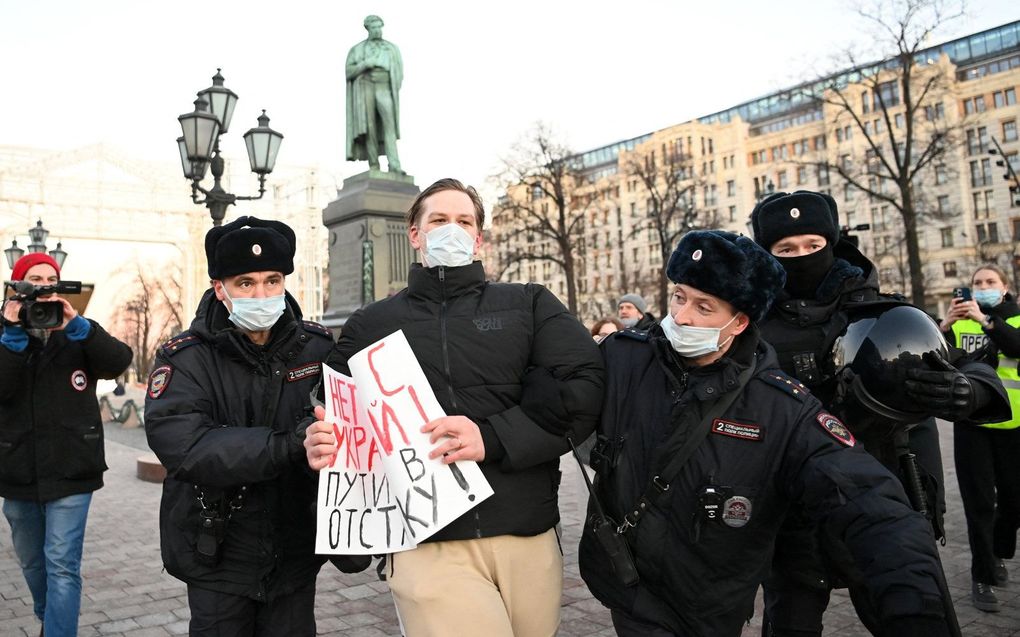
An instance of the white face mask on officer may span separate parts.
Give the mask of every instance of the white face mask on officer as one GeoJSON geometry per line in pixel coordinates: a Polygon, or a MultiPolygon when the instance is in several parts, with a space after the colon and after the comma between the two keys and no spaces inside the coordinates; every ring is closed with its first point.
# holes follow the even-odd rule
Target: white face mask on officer
{"type": "Polygon", "coordinates": [[[446,223],[425,234],[424,239],[424,245],[421,251],[422,262],[425,267],[433,267],[437,266],[456,267],[468,265],[473,263],[476,239],[459,225],[455,223],[446,223]]]}
{"type": "Polygon", "coordinates": [[[285,294],[275,296],[256,298],[231,298],[224,283],[222,287],[224,296],[231,302],[231,307],[224,303],[230,312],[228,319],[238,327],[250,332],[260,332],[270,330],[285,311],[285,294]]]}
{"type": "Polygon", "coordinates": [[[677,325],[672,316],[667,314],[660,322],[665,335],[676,352],[686,358],[696,358],[718,351],[735,335],[731,335],[720,344],[719,339],[722,330],[729,326],[736,319],[739,314],[735,314],[726,324],[719,328],[698,327],[686,325],[677,325]]]}

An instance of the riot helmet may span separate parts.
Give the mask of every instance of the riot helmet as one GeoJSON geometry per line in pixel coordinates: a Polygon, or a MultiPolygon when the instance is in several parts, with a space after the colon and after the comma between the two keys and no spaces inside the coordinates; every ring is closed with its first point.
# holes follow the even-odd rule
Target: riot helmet
{"type": "Polygon", "coordinates": [[[892,424],[915,424],[930,415],[927,407],[910,397],[906,391],[907,371],[911,369],[937,369],[929,362],[933,356],[945,361],[949,359],[948,345],[934,320],[921,310],[909,304],[879,302],[848,309],[848,324],[832,344],[831,357],[838,381],[836,410],[858,412],[861,407],[866,413],[892,424]]]}

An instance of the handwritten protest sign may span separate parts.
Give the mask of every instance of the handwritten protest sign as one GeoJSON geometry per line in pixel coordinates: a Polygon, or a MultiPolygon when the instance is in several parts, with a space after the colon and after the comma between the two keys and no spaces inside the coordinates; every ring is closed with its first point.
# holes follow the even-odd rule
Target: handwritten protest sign
{"type": "Polygon", "coordinates": [[[444,466],[439,459],[428,459],[429,452],[434,446],[420,429],[425,423],[445,415],[401,330],[356,353],[349,361],[351,378],[323,365],[327,423],[331,422],[339,446],[329,466],[320,471],[317,505],[316,553],[324,554],[381,554],[411,549],[491,495],[492,491],[476,463],[467,460],[444,466]]]}

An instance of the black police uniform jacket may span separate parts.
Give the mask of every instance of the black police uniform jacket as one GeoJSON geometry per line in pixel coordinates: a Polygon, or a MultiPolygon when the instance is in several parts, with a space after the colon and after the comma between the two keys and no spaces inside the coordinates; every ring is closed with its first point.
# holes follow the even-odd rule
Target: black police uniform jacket
{"type": "MultiPolygon", "coordinates": [[[[780,368],[806,385],[825,407],[830,406],[836,393],[835,370],[828,355],[835,339],[848,324],[848,308],[895,297],[880,294],[877,272],[873,264],[851,243],[840,240],[834,247],[834,262],[812,299],[794,299],[784,290],[760,325],[761,337],[776,349],[780,368]]],[[[899,473],[899,454],[908,448],[916,455],[937,534],[942,535],[942,513],[945,509],[941,457],[937,428],[933,419],[928,419],[909,431],[909,442],[901,430],[893,437],[888,423],[852,421],[846,423],[866,449],[894,473],[899,473]]],[[[850,566],[841,547],[826,543],[829,567],[822,562],[817,531],[810,522],[795,514],[789,517],[777,541],[774,576],[813,589],[832,588],[831,574],[834,566],[841,578],[852,581],[860,575],[843,568],[850,566]]],[[[1005,393],[991,367],[964,360],[953,360],[971,381],[979,384],[993,397],[988,405],[971,416],[979,423],[997,417],[1010,407],[1005,393]]]]}
{"type": "Polygon", "coordinates": [[[408,287],[391,297],[369,305],[355,313],[343,327],[335,349],[327,362],[341,373],[349,373],[347,361],[359,351],[398,330],[402,329],[440,405],[448,415],[464,415],[480,426],[487,456],[479,467],[495,493],[429,538],[429,541],[456,540],[503,535],[535,536],[558,524],[559,457],[569,449],[564,437],[547,432],[521,410],[521,379],[530,367],[546,367],[563,385],[561,392],[577,441],[586,438],[593,429],[599,412],[604,378],[602,362],[589,333],[553,294],[539,284],[487,283],[481,262],[465,266],[425,268],[415,263],[409,272],[408,287]]]}
{"type": "Polygon", "coordinates": [[[894,613],[942,616],[936,580],[937,565],[931,529],[923,517],[911,510],[897,481],[877,461],[855,445],[852,437],[802,386],[779,370],[772,348],[760,341],[753,326],[741,334],[725,357],[705,367],[685,367],[656,326],[648,335],[616,333],[602,345],[607,371],[607,390],[598,432],[605,452],[592,458],[596,471],[596,490],[607,514],[618,522],[636,504],[659,466],[681,447],[672,434],[696,426],[707,407],[738,383],[738,374],[750,364],[756,368],[741,394],[724,412],[669,486],[663,504],[649,508],[636,526],[625,533],[641,577],[637,586],[625,587],[616,580],[609,563],[586,523],[580,546],[580,573],[595,596],[607,606],[683,636],[737,636],[753,612],[756,589],[770,567],[774,539],[788,509],[794,504],[809,512],[813,520],[847,542],[867,578],[869,590],[889,617],[894,613]],[[699,492],[714,486],[728,496],[719,520],[707,520],[699,503],[699,492]]]}
{"type": "Polygon", "coordinates": [[[81,341],[70,341],[62,330],[51,332],[46,343],[32,335],[25,350],[17,354],[0,345],[0,497],[39,502],[47,502],[67,496],[95,491],[103,486],[102,474],[106,469],[102,422],[96,397],[96,380],[115,378],[124,372],[132,361],[132,351],[128,346],[110,335],[97,323],[90,321],[90,333],[81,341]]]}
{"type": "Polygon", "coordinates": [[[277,321],[265,346],[257,346],[228,320],[228,312],[210,288],[202,298],[191,328],[162,346],[156,355],[146,401],[146,432],[149,445],[167,470],[160,512],[161,551],[165,567],[171,575],[200,588],[267,601],[313,582],[325,558],[314,556],[316,475],[308,468],[301,440],[310,417],[310,395],[321,375],[321,364],[333,343],[328,330],[316,324],[302,321],[299,307],[288,293],[286,313],[277,321]],[[220,502],[230,513],[218,565],[210,566],[195,558],[202,508],[199,493],[209,509],[216,510],[220,502]]]}

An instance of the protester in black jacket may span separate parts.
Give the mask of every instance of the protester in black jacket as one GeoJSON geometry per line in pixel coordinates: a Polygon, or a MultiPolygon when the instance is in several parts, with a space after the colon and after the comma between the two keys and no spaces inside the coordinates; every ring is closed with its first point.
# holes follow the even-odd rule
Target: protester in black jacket
{"type": "MultiPolygon", "coordinates": [[[[410,244],[422,254],[423,265],[412,264],[406,290],[361,309],[347,321],[328,363],[342,373],[349,373],[348,361],[355,353],[399,329],[403,331],[446,416],[425,425],[437,445],[431,457],[445,456],[444,462],[475,460],[495,493],[413,550],[391,555],[390,584],[407,636],[515,634],[519,637],[552,635],[558,625],[563,562],[553,528],[558,522],[559,457],[568,449],[564,434],[572,430],[579,441],[590,433],[597,417],[604,375],[596,345],[585,329],[548,290],[537,284],[488,283],[481,263],[473,259],[481,243],[482,203],[475,190],[452,179],[441,180],[421,192],[408,214],[410,244]]],[[[321,469],[336,449],[331,427],[320,420],[310,428],[305,442],[311,467],[321,469]]]]}
{"type": "MultiPolygon", "coordinates": [[[[804,383],[827,409],[833,409],[839,383],[831,352],[833,343],[849,323],[852,309],[894,299],[880,294],[876,269],[850,241],[840,239],[836,202],[826,194],[804,191],[776,193],[762,201],[751,214],[756,243],[771,251],[786,271],[787,281],[768,315],[760,322],[762,337],[776,349],[782,370],[804,383]]],[[[848,585],[859,616],[871,631],[878,631],[879,615],[857,576],[832,568],[844,550],[828,539],[820,547],[818,529],[803,515],[794,512],[785,523],[777,541],[773,569],[765,585],[764,635],[821,635],[823,614],[833,587],[848,585]]],[[[947,362],[945,371],[911,371],[916,376],[902,389],[930,416],[980,422],[998,417],[1009,406],[991,367],[954,358],[955,368],[947,362]]],[[[867,450],[898,475],[901,455],[912,452],[921,470],[937,535],[941,536],[941,517],[944,506],[941,456],[934,418],[928,418],[909,430],[898,426],[892,436],[889,427],[857,420],[847,423],[867,450]]]]}
{"type": "MultiPolygon", "coordinates": [[[[67,300],[55,295],[38,299],[42,302],[59,302],[63,307],[63,323],[54,329],[38,329],[22,324],[21,303],[10,299],[3,306],[4,327],[0,342],[0,496],[4,497],[3,510],[12,530],[14,547],[33,598],[34,611],[47,635],[77,635],[81,590],[80,568],[86,522],[92,493],[103,486],[103,473],[106,469],[102,423],[96,396],[97,379],[112,379],[123,373],[133,359],[131,349],[103,330],[96,322],[80,317],[67,300]]],[[[46,253],[33,253],[23,256],[12,269],[12,279],[43,287],[58,283],[60,266],[46,253]]]]}
{"type": "Polygon", "coordinates": [[[294,232],[281,222],[244,217],[208,231],[205,244],[213,287],[204,294],[190,329],[163,345],[157,354],[146,399],[146,431],[149,444],[167,470],[160,515],[161,549],[166,571],[188,584],[191,635],[309,636],[316,634],[313,611],[316,575],[325,559],[314,554],[316,477],[307,469],[301,440],[310,415],[310,397],[332,343],[329,331],[317,324],[302,320],[300,307],[285,290],[285,275],[293,272],[294,232]]]}
{"type": "Polygon", "coordinates": [[[884,625],[905,635],[945,635],[933,538],[925,518],[911,510],[897,481],[858,445],[846,427],[800,384],[779,369],[773,350],[760,339],[752,321],[761,319],[785,279],[779,264],[751,240],[725,231],[696,231],[683,237],[667,265],[667,275],[675,284],[669,315],[649,333],[623,331],[609,337],[602,346],[607,370],[607,390],[592,465],[596,470],[596,496],[633,554],[639,581],[628,586],[593,531],[600,516],[593,500],[580,546],[580,572],[595,596],[610,608],[618,635],[625,636],[725,637],[738,635],[753,613],[756,588],[769,569],[773,541],[790,506],[806,511],[818,525],[847,543],[882,611],[884,625]],[[669,465],[687,444],[693,445],[691,455],[671,478],[669,465]]]}

